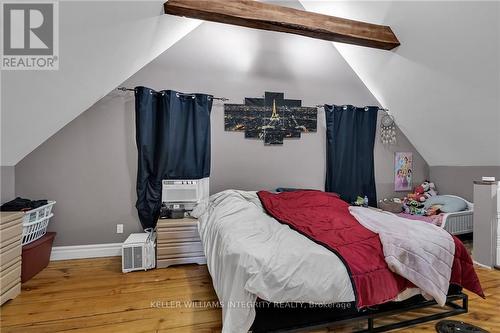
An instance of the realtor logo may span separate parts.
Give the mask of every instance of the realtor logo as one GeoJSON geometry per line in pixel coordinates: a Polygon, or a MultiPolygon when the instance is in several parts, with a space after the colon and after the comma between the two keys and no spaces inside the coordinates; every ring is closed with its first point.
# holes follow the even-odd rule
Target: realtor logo
{"type": "Polygon", "coordinates": [[[6,70],[54,70],[58,69],[58,2],[29,2],[3,3],[1,16],[3,21],[1,69],[6,70]]]}

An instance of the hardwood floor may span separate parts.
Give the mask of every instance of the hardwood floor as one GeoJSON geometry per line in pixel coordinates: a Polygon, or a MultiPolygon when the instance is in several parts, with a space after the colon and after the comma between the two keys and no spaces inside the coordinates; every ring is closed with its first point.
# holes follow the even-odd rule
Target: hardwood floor
{"type": "MultiPolygon", "coordinates": [[[[1,332],[71,332],[75,333],[92,332],[219,332],[221,327],[221,310],[212,303],[217,301],[206,266],[188,265],[148,271],[122,274],[120,258],[91,259],[51,262],[49,266],[34,278],[23,285],[21,295],[5,304],[1,309],[1,332]]],[[[500,272],[478,268],[478,274],[488,299],[484,300],[474,295],[470,295],[469,313],[452,318],[481,326],[493,333],[500,332],[500,272]]],[[[406,332],[434,332],[435,321],[425,324],[400,330],[406,332]]],[[[354,326],[345,326],[313,331],[315,332],[351,332],[354,326]]],[[[422,310],[428,314],[432,309],[422,310]]]]}

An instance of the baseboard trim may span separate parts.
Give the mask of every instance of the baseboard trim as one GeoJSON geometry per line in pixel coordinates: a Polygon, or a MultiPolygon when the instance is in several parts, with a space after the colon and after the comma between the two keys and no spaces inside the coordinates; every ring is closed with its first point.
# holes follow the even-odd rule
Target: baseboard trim
{"type": "Polygon", "coordinates": [[[474,260],[473,259],[473,264],[474,264],[480,267],[488,269],[493,269],[493,267],[486,265],[480,263],[474,260]]]}
{"type": "Polygon", "coordinates": [[[50,259],[51,261],[64,260],[74,259],[93,258],[115,256],[121,256],[122,243],[108,243],[106,244],[76,245],[74,246],[57,246],[52,248],[50,259]]]}

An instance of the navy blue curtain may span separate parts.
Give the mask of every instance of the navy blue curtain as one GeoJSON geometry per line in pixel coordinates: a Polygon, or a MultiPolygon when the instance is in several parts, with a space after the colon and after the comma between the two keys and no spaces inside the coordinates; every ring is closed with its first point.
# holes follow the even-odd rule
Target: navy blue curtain
{"type": "Polygon", "coordinates": [[[378,107],[356,107],[349,105],[340,106],[334,105],[324,105],[327,131],[326,158],[326,176],[325,191],[338,193],[342,199],[350,203],[356,200],[356,196],[367,197],[371,206],[376,206],[377,202],[374,169],[374,146],[377,121],[378,107]]]}
{"type": "Polygon", "coordinates": [[[136,207],[143,228],[155,227],[159,215],[161,204],[162,179],[198,179],[210,176],[210,114],[212,106],[212,96],[203,94],[182,94],[171,90],[157,91],[144,87],[135,87],[136,140],[138,152],[137,195],[136,207]]]}

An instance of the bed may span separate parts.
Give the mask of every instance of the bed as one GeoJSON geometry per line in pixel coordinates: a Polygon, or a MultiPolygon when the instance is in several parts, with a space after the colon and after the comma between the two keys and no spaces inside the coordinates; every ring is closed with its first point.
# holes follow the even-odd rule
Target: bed
{"type": "Polygon", "coordinates": [[[428,216],[415,215],[411,215],[406,213],[398,213],[397,215],[404,218],[416,220],[420,220],[425,222],[432,223],[443,228],[451,234],[454,235],[460,235],[474,232],[473,231],[473,214],[474,204],[460,197],[452,195],[446,195],[446,196],[458,198],[466,202],[467,206],[467,209],[462,211],[450,213],[442,213],[438,215],[428,216]]]}
{"type": "MultiPolygon", "coordinates": [[[[373,321],[377,316],[397,313],[406,309],[427,306],[437,303],[422,298],[420,289],[415,287],[406,289],[380,308],[366,308],[360,311],[353,305],[356,299],[351,279],[342,260],[331,251],[293,230],[287,225],[279,223],[265,212],[261,202],[255,192],[228,190],[212,195],[209,201],[198,205],[191,214],[199,220],[199,230],[214,288],[223,307],[223,332],[268,331],[299,328],[349,320],[368,320],[369,332],[379,332],[420,322],[415,320],[386,327],[373,327],[373,321]],[[290,306],[281,307],[282,304],[313,304],[321,307],[312,309],[290,306]],[[301,315],[310,310],[317,315],[301,315]],[[325,305],[331,310],[324,311],[320,308],[325,305]]],[[[467,311],[467,296],[461,293],[460,288],[451,288],[445,303],[450,308],[439,315],[419,319],[426,321],[467,311]]]]}
{"type": "Polygon", "coordinates": [[[465,234],[473,232],[473,214],[474,204],[458,196],[448,195],[449,196],[459,198],[463,200],[467,203],[467,210],[451,213],[443,213],[442,227],[449,232],[454,235],[458,235],[465,234]]]}

